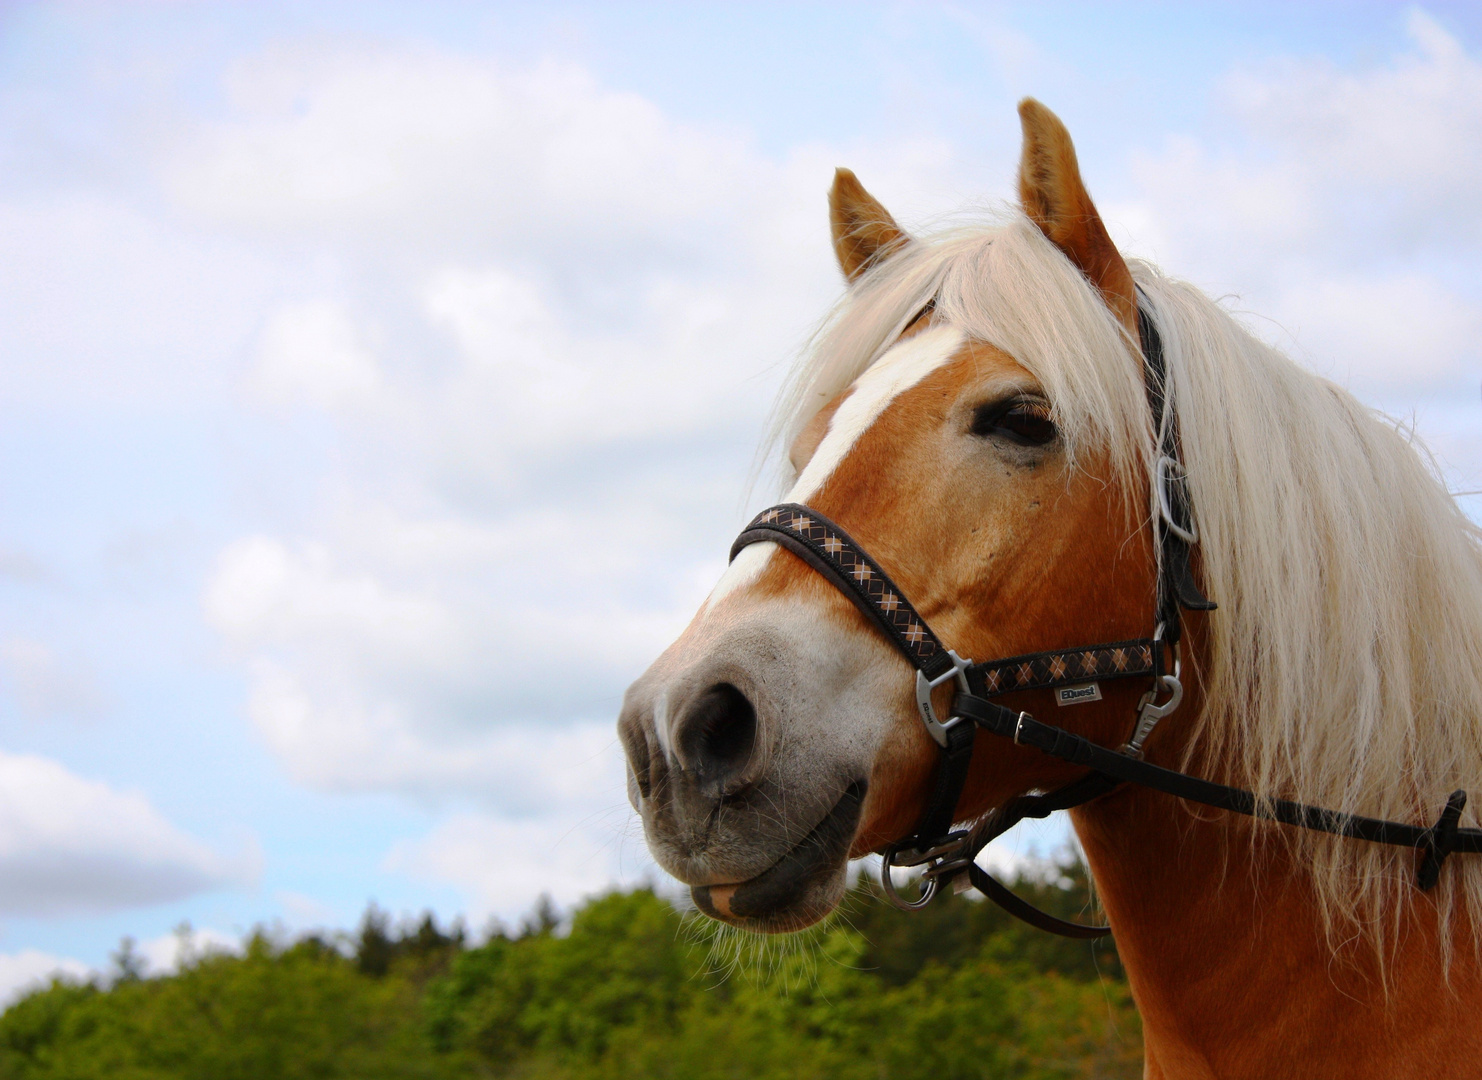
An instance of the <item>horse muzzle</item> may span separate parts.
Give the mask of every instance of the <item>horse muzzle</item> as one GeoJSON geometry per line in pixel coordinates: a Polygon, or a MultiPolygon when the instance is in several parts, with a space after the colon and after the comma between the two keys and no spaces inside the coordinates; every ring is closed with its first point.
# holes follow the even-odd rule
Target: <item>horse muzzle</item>
{"type": "Polygon", "coordinates": [[[782,933],[800,930],[822,919],[837,905],[851,843],[857,829],[864,800],[865,784],[851,784],[825,818],[799,843],[760,875],[737,884],[693,885],[690,892],[697,907],[712,917],[740,927],[768,933],[782,933]]]}
{"type": "Polygon", "coordinates": [[[691,888],[697,907],[734,925],[775,933],[800,928],[821,919],[841,898],[848,857],[862,820],[867,783],[883,729],[893,723],[901,702],[884,702],[879,677],[859,656],[875,643],[854,631],[863,641],[831,641],[830,624],[793,606],[762,603],[708,625],[701,619],[628,690],[618,728],[627,759],[630,800],[642,818],[648,847],[661,867],[691,888]]]}

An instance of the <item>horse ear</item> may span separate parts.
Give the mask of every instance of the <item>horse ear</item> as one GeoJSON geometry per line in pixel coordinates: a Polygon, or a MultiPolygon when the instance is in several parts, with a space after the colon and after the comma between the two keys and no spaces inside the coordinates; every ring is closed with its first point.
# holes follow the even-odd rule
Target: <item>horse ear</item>
{"type": "Polygon", "coordinates": [[[852,281],[870,267],[882,261],[909,241],[909,237],[899,227],[885,208],[865,189],[851,170],[838,167],[829,196],[829,203],[833,242],[836,255],[846,279],[852,281]]]}
{"type": "Polygon", "coordinates": [[[1023,98],[1018,107],[1024,137],[1018,182],[1021,208],[1098,290],[1109,307],[1136,338],[1136,295],[1132,276],[1111,239],[1081,179],[1075,150],[1067,129],[1057,116],[1034,98],[1023,98]]]}

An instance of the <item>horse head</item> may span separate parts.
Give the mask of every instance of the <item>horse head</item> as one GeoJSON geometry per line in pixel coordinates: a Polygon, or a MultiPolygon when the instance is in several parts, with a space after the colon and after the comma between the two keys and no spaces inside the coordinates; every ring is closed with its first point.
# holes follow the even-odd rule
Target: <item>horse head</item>
{"type": "MultiPolygon", "coordinates": [[[[805,504],[838,524],[878,561],[943,641],[963,657],[1006,657],[1076,644],[1150,637],[1156,576],[1145,467],[1153,443],[1137,329],[1135,284],[1082,183],[1070,137],[1054,114],[1030,99],[1020,106],[1025,141],[1019,176],[1020,213],[996,230],[924,243],[908,236],[848,170],[838,170],[829,199],[834,247],[850,293],[797,390],[788,456],[796,478],[785,502],[805,504]]],[[[628,691],[619,725],[629,764],[629,791],[659,865],[687,884],[702,911],[763,932],[795,930],[826,915],[844,894],[846,862],[909,835],[927,800],[940,751],[919,720],[912,670],[860,611],[793,552],[765,541],[743,548],[684,633],[628,691]]],[[[957,817],[971,819],[1023,792],[1066,783],[1077,771],[1024,747],[996,745],[976,755],[957,817]]],[[[1016,708],[1062,712],[1072,729],[1104,744],[1124,742],[1142,685],[1108,683],[1100,698],[1058,711],[1048,689],[1009,696],[1016,708]]]]}
{"type": "Polygon", "coordinates": [[[914,239],[843,169],[830,194],[834,246],[849,287],[782,400],[793,488],[741,536],[731,565],[684,633],[629,690],[619,725],[630,768],[630,792],[654,854],[711,916],[758,931],[793,931],[825,916],[843,896],[847,859],[878,850],[1002,893],[969,862],[973,847],[1027,807],[1068,806],[1143,1019],[1149,1076],[1404,1075],[1475,1071],[1482,1054],[1482,834],[1463,794],[1482,779],[1482,533],[1458,508],[1408,433],[1270,347],[1197,289],[1119,255],[1084,187],[1065,127],[1037,102],[1024,101],[1018,209],[997,225],[914,239]],[[1107,680],[1053,694],[1034,665],[1080,664],[1107,680]],[[1180,631],[1184,691],[1156,704],[1142,679],[1113,677],[1094,656],[1177,689],[1180,631]],[[948,655],[977,660],[954,697],[948,655]],[[979,823],[959,845],[944,818],[979,823]]]}

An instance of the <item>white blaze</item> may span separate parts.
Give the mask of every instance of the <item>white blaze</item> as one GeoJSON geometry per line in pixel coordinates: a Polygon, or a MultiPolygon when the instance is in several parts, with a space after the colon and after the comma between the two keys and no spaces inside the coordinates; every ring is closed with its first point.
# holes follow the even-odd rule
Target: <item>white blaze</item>
{"type": "MultiPolygon", "coordinates": [[[[962,330],[949,326],[931,327],[895,345],[857,379],[831,419],[825,436],[783,501],[804,504],[825,482],[858,441],[897,396],[949,361],[966,340],[962,330]]],[[[759,577],[777,544],[762,542],[744,548],[722,576],[705,603],[706,612],[727,595],[759,577]]]]}

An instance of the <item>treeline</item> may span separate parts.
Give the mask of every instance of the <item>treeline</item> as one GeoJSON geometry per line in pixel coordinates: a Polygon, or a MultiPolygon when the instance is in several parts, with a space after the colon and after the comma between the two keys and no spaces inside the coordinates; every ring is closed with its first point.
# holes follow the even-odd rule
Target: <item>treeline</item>
{"type": "MultiPolygon", "coordinates": [[[[814,1080],[818,1078],[1129,1078],[1142,1076],[1140,1029],[1113,946],[1052,938],[1015,922],[993,906],[946,895],[918,914],[897,912],[862,884],[828,926],[791,939],[755,939],[684,914],[649,890],[613,894],[585,903],[564,923],[545,905],[518,932],[496,933],[476,947],[428,918],[396,928],[373,907],[356,935],[336,943],[312,936],[286,943],[257,932],[239,955],[211,953],[188,959],[176,974],[149,979],[125,961],[108,986],[59,982],[24,997],[0,1016],[0,1076],[8,1080],[320,1080],[324,1078],[520,1078],[524,1080],[814,1080]]],[[[1020,886],[1041,905],[1064,917],[1083,917],[1087,899],[1084,879],[1074,874],[1057,885],[1020,886]]]]}

